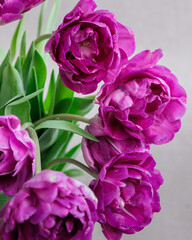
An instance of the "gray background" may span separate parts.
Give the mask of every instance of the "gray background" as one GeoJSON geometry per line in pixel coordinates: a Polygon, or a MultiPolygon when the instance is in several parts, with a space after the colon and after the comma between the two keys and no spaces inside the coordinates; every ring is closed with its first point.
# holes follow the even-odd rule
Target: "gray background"
{"type": "MultiPolygon", "coordinates": [[[[129,236],[125,236],[121,239],[130,239],[141,240],[145,239],[152,240],[172,240],[191,239],[192,233],[192,173],[192,161],[191,157],[192,153],[192,145],[191,141],[192,127],[191,123],[192,115],[192,105],[191,101],[192,81],[192,31],[191,27],[192,21],[192,0],[186,0],[113,0],[96,0],[99,9],[107,9],[115,13],[118,21],[130,27],[135,33],[137,47],[136,52],[148,49],[154,50],[160,47],[163,51],[165,57],[159,62],[171,69],[173,73],[177,76],[182,86],[186,89],[188,96],[188,105],[187,111],[182,120],[182,127],[179,133],[177,133],[173,141],[165,145],[152,147],[152,153],[157,163],[157,167],[161,172],[165,181],[159,192],[160,193],[162,209],[160,213],[154,215],[152,223],[142,231],[134,235],[129,236]]],[[[40,6],[28,12],[26,18],[26,23],[28,38],[28,42],[36,38],[36,25],[40,6]]],[[[6,50],[8,49],[14,29],[17,23],[12,23],[5,26],[0,27],[0,46],[6,50]]],[[[63,17],[77,2],[77,0],[73,1],[62,0],[62,4],[58,24],[60,23],[63,17]]],[[[105,239],[102,234],[99,225],[97,225],[94,234],[93,239],[105,239]]],[[[91,178],[85,176],[81,181],[88,182],[91,178]]],[[[47,0],[51,5],[52,0],[47,0]]]]}

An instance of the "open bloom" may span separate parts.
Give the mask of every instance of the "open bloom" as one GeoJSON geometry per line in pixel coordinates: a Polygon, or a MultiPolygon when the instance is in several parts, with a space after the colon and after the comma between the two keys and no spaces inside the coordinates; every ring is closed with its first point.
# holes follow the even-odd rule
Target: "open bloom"
{"type": "Polygon", "coordinates": [[[9,196],[13,196],[22,187],[23,183],[29,179],[33,174],[35,170],[35,146],[27,131],[23,129],[20,124],[20,120],[16,116],[12,115],[7,115],[5,116],[0,116],[0,191],[2,190],[5,194],[9,196]]]}
{"type": "Polygon", "coordinates": [[[115,81],[111,84],[104,84],[98,97],[98,101],[100,105],[99,112],[99,116],[103,119],[105,132],[112,137],[119,139],[126,139],[128,134],[139,137],[147,143],[161,144],[169,142],[173,138],[175,133],[180,129],[181,123],[180,119],[184,115],[186,108],[186,93],[182,86],[178,82],[177,78],[165,67],[157,64],[157,62],[162,56],[161,50],[157,50],[153,52],[147,51],[142,52],[131,59],[127,65],[119,71],[115,78],[115,81]]]}
{"type": "Polygon", "coordinates": [[[106,134],[104,130],[104,127],[102,119],[97,116],[99,115],[96,115],[91,121],[90,125],[86,126],[86,131],[87,131],[96,137],[99,141],[100,142],[97,142],[90,140],[86,138],[83,138],[82,145],[82,150],[84,158],[86,162],[90,169],[97,173],[100,172],[101,168],[109,161],[115,156],[121,153],[124,153],[132,151],[136,149],[143,148],[149,148],[149,146],[143,144],[143,142],[136,138],[130,135],[124,140],[118,140],[107,135],[106,134]]]}
{"type": "Polygon", "coordinates": [[[41,240],[45,239],[50,240],[56,240],[60,239],[71,240],[91,240],[92,233],[96,216],[97,201],[92,191],[85,185],[75,180],[70,178],[63,173],[49,170],[45,170],[40,173],[24,184],[22,189],[4,206],[0,213],[0,236],[7,240],[17,240],[21,239],[32,240],[41,240]]]}
{"type": "Polygon", "coordinates": [[[109,70],[117,68],[121,64],[125,63],[127,59],[135,50],[135,45],[134,34],[132,30],[122,25],[115,19],[114,14],[106,10],[101,10],[95,11],[96,5],[93,0],[80,0],[79,2],[71,12],[65,16],[63,22],[53,34],[46,46],[45,50],[50,52],[52,59],[58,64],[60,71],[60,75],[63,82],[67,87],[79,93],[87,94],[96,90],[98,83],[102,80],[106,80],[106,77],[109,70]]]}
{"type": "Polygon", "coordinates": [[[134,152],[127,154],[121,154],[115,157],[103,167],[97,179],[92,181],[90,185],[98,199],[98,207],[99,221],[101,224],[104,233],[107,239],[114,240],[120,240],[123,233],[128,234],[132,234],[143,229],[147,225],[151,222],[154,212],[160,211],[160,199],[157,191],[159,187],[163,182],[163,180],[158,170],[154,169],[155,165],[155,161],[147,150],[142,152],[134,152]]]}
{"type": "Polygon", "coordinates": [[[46,0],[0,0],[0,25],[8,23],[22,18],[22,14],[27,11],[28,11],[32,8],[45,1],[46,0]]]}

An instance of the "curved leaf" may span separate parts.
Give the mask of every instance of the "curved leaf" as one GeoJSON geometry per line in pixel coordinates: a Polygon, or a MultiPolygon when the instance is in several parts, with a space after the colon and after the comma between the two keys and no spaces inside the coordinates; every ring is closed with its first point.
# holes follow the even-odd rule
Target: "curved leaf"
{"type": "Polygon", "coordinates": [[[84,174],[85,173],[81,170],[79,169],[67,169],[69,170],[65,170],[64,172],[67,176],[72,177],[83,176],[84,174]]]}
{"type": "Polygon", "coordinates": [[[21,104],[9,106],[9,104],[5,109],[5,115],[7,115],[11,114],[15,115],[21,120],[21,124],[23,124],[27,122],[31,122],[30,112],[31,108],[29,101],[28,101],[21,103],[21,104]]]}
{"type": "Polygon", "coordinates": [[[5,68],[11,60],[11,57],[10,50],[9,50],[3,61],[0,66],[0,87],[2,83],[3,73],[5,68]]]}
{"type": "Polygon", "coordinates": [[[41,123],[34,129],[37,130],[44,128],[48,128],[59,129],[74,133],[89,139],[97,142],[98,140],[93,136],[91,134],[80,128],[76,125],[71,123],[64,120],[48,120],[46,121],[41,123]]]}
{"type": "Polygon", "coordinates": [[[13,67],[11,63],[9,63],[5,68],[3,74],[2,84],[0,92],[0,107],[1,107],[6,104],[9,100],[21,94],[25,95],[24,94],[23,84],[20,76],[17,70],[13,67]]]}
{"type": "Polygon", "coordinates": [[[54,92],[55,94],[55,74],[54,69],[51,74],[51,76],[48,89],[47,93],[46,98],[43,104],[44,104],[44,108],[47,113],[48,111],[48,115],[52,115],[54,110],[55,97],[54,92]]]}
{"type": "Polygon", "coordinates": [[[91,111],[94,106],[94,105],[93,101],[95,100],[95,96],[91,96],[86,98],[81,98],[75,97],[72,104],[70,109],[69,112],[69,113],[83,116],[87,114],[87,113],[91,111]]]}
{"type": "Polygon", "coordinates": [[[19,42],[21,37],[21,33],[24,22],[24,18],[20,20],[17,27],[12,39],[10,50],[11,55],[11,59],[13,60],[15,56],[19,42]]]}

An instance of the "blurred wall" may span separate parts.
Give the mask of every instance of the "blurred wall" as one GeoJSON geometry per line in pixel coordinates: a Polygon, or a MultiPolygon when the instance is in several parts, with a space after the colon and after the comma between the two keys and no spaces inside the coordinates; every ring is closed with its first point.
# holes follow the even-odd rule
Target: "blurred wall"
{"type": "MultiPolygon", "coordinates": [[[[96,0],[99,9],[107,9],[115,13],[118,21],[130,27],[135,33],[137,47],[136,52],[148,49],[154,50],[160,48],[163,50],[164,56],[160,63],[171,69],[173,73],[177,76],[181,85],[186,89],[188,96],[188,109],[182,121],[182,127],[179,133],[177,133],[173,141],[165,145],[152,147],[152,152],[157,163],[157,167],[161,172],[165,180],[164,184],[160,190],[161,203],[162,209],[160,213],[154,215],[152,223],[142,231],[132,236],[125,236],[121,239],[140,240],[146,239],[151,240],[172,240],[191,239],[192,231],[192,142],[191,138],[192,132],[192,75],[192,1],[190,0],[128,0],[96,0]]],[[[26,14],[26,24],[29,44],[31,40],[36,38],[36,25],[40,8],[39,6],[26,14]]],[[[0,28],[0,46],[7,50],[10,44],[11,38],[17,23],[11,23],[0,28]]],[[[62,4],[58,24],[62,21],[63,16],[72,9],[78,0],[66,1],[68,0],[61,0],[62,4]]],[[[93,240],[104,240],[101,230],[98,224],[94,233],[93,240]]],[[[87,183],[90,179],[86,176],[82,180],[87,183]]],[[[47,0],[50,5],[55,0],[47,0]]],[[[50,67],[55,66],[55,64],[50,62],[50,67]]]]}

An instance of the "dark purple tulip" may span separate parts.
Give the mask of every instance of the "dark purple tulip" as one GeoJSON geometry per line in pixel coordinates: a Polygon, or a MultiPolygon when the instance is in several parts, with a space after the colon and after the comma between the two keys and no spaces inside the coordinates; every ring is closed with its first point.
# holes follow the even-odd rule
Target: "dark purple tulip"
{"type": "Polygon", "coordinates": [[[3,239],[10,240],[71,240],[91,240],[94,223],[97,219],[96,209],[97,207],[97,201],[92,191],[85,185],[75,180],[70,178],[63,173],[49,170],[45,170],[40,173],[24,184],[22,189],[4,206],[0,212],[0,235],[3,239]]]}
{"type": "Polygon", "coordinates": [[[157,64],[157,62],[162,56],[161,50],[157,50],[154,52],[147,51],[142,52],[131,59],[127,65],[119,71],[112,84],[104,84],[99,94],[98,101],[100,105],[99,112],[99,116],[103,119],[105,132],[112,137],[123,140],[127,138],[127,135],[131,135],[139,137],[146,143],[163,144],[171,141],[175,134],[180,129],[181,123],[181,118],[184,114],[186,109],[186,93],[182,86],[178,82],[177,78],[165,67],[157,64]]]}
{"type": "Polygon", "coordinates": [[[46,46],[45,50],[50,52],[52,59],[58,64],[61,78],[64,84],[69,88],[79,93],[87,94],[95,91],[98,83],[102,80],[107,81],[107,72],[114,69],[127,62],[127,58],[135,51],[135,45],[134,34],[132,30],[122,25],[115,19],[114,14],[106,10],[102,10],[94,11],[97,6],[93,0],[80,0],[79,2],[71,12],[65,16],[63,22],[53,34],[46,46]]]}
{"type": "Polygon", "coordinates": [[[126,154],[121,154],[115,157],[103,167],[97,179],[91,182],[90,186],[98,199],[98,207],[99,223],[100,221],[105,237],[110,240],[120,240],[123,233],[128,234],[132,234],[141,230],[151,222],[154,212],[160,211],[160,199],[157,191],[159,187],[163,182],[162,178],[159,171],[154,169],[155,165],[155,161],[148,151],[142,152],[134,152],[126,154]]]}
{"type": "Polygon", "coordinates": [[[40,4],[46,0],[0,0],[0,25],[6,24],[8,23],[22,18],[22,14],[27,11],[28,11],[32,8],[40,4]]]}
{"type": "Polygon", "coordinates": [[[107,136],[104,130],[103,120],[96,115],[91,121],[90,126],[89,124],[86,128],[86,132],[87,131],[96,137],[99,141],[100,142],[95,142],[91,140],[84,138],[83,137],[82,146],[82,150],[84,158],[86,162],[90,169],[97,173],[100,172],[101,168],[109,161],[115,156],[121,153],[124,153],[132,151],[136,149],[143,148],[149,148],[149,146],[143,144],[143,142],[139,139],[135,138],[132,136],[127,136],[127,139],[123,140],[118,140],[114,138],[107,136]]]}
{"type": "Polygon", "coordinates": [[[0,116],[0,192],[3,191],[6,195],[10,196],[14,196],[21,188],[25,181],[31,178],[34,173],[35,169],[35,146],[27,131],[23,129],[20,124],[20,120],[16,116],[12,115],[7,115],[5,116],[0,116]]]}

